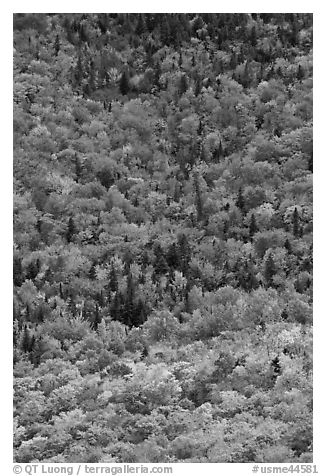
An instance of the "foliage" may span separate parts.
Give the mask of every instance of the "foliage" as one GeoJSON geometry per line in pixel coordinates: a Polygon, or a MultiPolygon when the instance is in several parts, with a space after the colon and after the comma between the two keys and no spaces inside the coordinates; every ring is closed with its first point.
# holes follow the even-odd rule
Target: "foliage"
{"type": "Polygon", "coordinates": [[[14,295],[15,461],[20,462],[308,462],[312,460],[312,360],[311,349],[312,287],[312,15],[308,14],[14,14],[14,295]]]}

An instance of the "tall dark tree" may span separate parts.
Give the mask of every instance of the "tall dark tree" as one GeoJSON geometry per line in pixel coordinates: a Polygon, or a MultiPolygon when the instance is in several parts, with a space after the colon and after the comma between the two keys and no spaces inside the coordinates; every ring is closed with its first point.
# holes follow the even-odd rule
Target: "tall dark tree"
{"type": "Polygon", "coordinates": [[[308,163],[308,169],[312,174],[313,172],[313,152],[312,150],[309,154],[308,163]]]}
{"type": "Polygon", "coordinates": [[[167,251],[166,258],[167,263],[169,267],[173,269],[177,269],[179,264],[178,257],[178,252],[177,247],[175,242],[173,242],[169,247],[167,251]]]}
{"type": "Polygon", "coordinates": [[[182,95],[187,91],[188,87],[188,83],[187,76],[184,74],[183,74],[180,79],[179,86],[179,94],[182,95]]]}
{"type": "Polygon", "coordinates": [[[118,289],[118,281],[116,271],[113,265],[112,264],[110,269],[109,276],[109,287],[112,292],[116,292],[118,289]]]}
{"type": "Polygon", "coordinates": [[[297,76],[298,81],[300,81],[301,82],[305,75],[304,71],[301,65],[299,64],[297,71],[296,78],[297,76]]]}
{"type": "Polygon", "coordinates": [[[77,231],[76,228],[74,221],[72,217],[70,217],[68,222],[68,226],[66,234],[67,242],[70,243],[73,239],[77,231]]]}
{"type": "Polygon", "coordinates": [[[189,271],[189,262],[191,258],[191,248],[189,244],[189,242],[185,234],[182,233],[182,234],[178,236],[177,246],[178,258],[179,268],[183,273],[185,276],[189,271]]]}
{"type": "Polygon", "coordinates": [[[80,181],[82,173],[82,166],[81,164],[80,159],[77,153],[75,155],[75,173],[77,184],[80,181]]]}
{"type": "Polygon", "coordinates": [[[203,219],[203,206],[202,195],[198,174],[194,174],[194,181],[195,197],[195,201],[197,213],[197,220],[200,221],[203,219]]]}
{"type": "Polygon", "coordinates": [[[27,353],[32,351],[34,342],[34,340],[31,335],[30,331],[27,326],[28,325],[25,325],[22,339],[22,344],[21,344],[23,352],[27,353]]]}
{"type": "Polygon", "coordinates": [[[14,256],[13,261],[13,281],[15,286],[21,286],[24,280],[23,275],[22,260],[18,256],[14,256]]]}
{"type": "Polygon", "coordinates": [[[94,319],[93,326],[94,330],[96,330],[98,329],[98,325],[101,323],[102,319],[100,313],[99,307],[97,303],[96,303],[94,319]]]}
{"type": "Polygon", "coordinates": [[[59,50],[60,52],[60,47],[61,47],[59,35],[57,34],[55,39],[54,46],[55,56],[58,56],[59,50]]]}
{"type": "Polygon", "coordinates": [[[249,235],[251,239],[254,235],[258,230],[258,229],[255,216],[253,212],[251,215],[249,227],[249,235]]]}
{"type": "Polygon", "coordinates": [[[89,271],[89,279],[93,281],[96,279],[96,267],[97,265],[96,261],[93,261],[89,271]]]}
{"type": "Polygon", "coordinates": [[[299,214],[296,206],[293,212],[292,219],[293,230],[293,234],[297,239],[300,235],[300,231],[299,214]]]}
{"type": "Polygon", "coordinates": [[[290,242],[288,238],[287,237],[284,244],[284,247],[287,251],[290,255],[292,252],[292,247],[290,242]]]}
{"type": "Polygon", "coordinates": [[[266,283],[268,287],[272,287],[273,285],[273,278],[275,275],[277,271],[276,268],[272,254],[269,254],[267,259],[265,263],[264,270],[264,275],[266,283]]]}
{"type": "Polygon", "coordinates": [[[245,201],[243,195],[242,189],[240,186],[238,193],[237,198],[235,203],[238,208],[243,212],[244,212],[245,205],[245,201]]]}
{"type": "Polygon", "coordinates": [[[84,75],[84,73],[81,55],[79,55],[77,61],[77,63],[74,74],[75,80],[76,85],[79,86],[81,85],[84,75]]]}
{"type": "Polygon", "coordinates": [[[121,94],[123,95],[127,95],[130,90],[129,79],[128,75],[126,71],[123,71],[119,83],[119,89],[121,94]]]}
{"type": "Polygon", "coordinates": [[[256,28],[254,25],[251,29],[250,34],[250,41],[251,45],[255,48],[257,45],[257,37],[256,28]]]}
{"type": "Polygon", "coordinates": [[[155,257],[153,265],[154,266],[154,270],[156,275],[162,275],[167,273],[169,268],[168,267],[164,253],[162,248],[160,244],[157,244],[154,249],[154,253],[155,257]]]}
{"type": "Polygon", "coordinates": [[[224,154],[224,152],[221,140],[220,139],[219,146],[213,151],[212,158],[214,162],[218,162],[223,158],[224,154]]]}
{"type": "Polygon", "coordinates": [[[145,25],[143,19],[143,15],[141,14],[139,14],[138,21],[135,31],[136,35],[140,36],[144,33],[145,29],[145,25]]]}

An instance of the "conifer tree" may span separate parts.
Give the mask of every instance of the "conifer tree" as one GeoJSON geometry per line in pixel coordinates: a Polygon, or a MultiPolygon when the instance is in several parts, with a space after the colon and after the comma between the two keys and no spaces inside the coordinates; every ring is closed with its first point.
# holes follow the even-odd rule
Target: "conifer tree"
{"type": "Polygon", "coordinates": [[[237,64],[237,56],[235,52],[233,51],[230,58],[230,63],[229,65],[231,70],[234,70],[236,68],[237,64]]]}
{"type": "Polygon", "coordinates": [[[95,280],[96,278],[96,265],[97,265],[96,261],[93,261],[93,262],[89,271],[89,279],[91,280],[95,280]]]}
{"type": "Polygon", "coordinates": [[[119,89],[121,94],[123,95],[127,95],[130,90],[128,75],[126,71],[124,71],[121,76],[119,83],[119,89]]]}
{"type": "Polygon", "coordinates": [[[212,158],[214,162],[219,162],[219,160],[223,157],[224,153],[222,143],[220,139],[219,146],[213,151],[212,158]]]}
{"type": "Polygon", "coordinates": [[[22,348],[23,352],[27,353],[31,351],[32,344],[32,340],[29,329],[28,328],[26,324],[24,327],[24,331],[22,341],[22,348]]]}
{"type": "Polygon", "coordinates": [[[240,186],[238,193],[237,198],[235,203],[238,208],[243,212],[244,211],[245,203],[244,198],[242,193],[242,189],[240,186]]]}
{"type": "Polygon", "coordinates": [[[272,254],[269,254],[266,261],[265,262],[264,271],[264,275],[267,286],[270,287],[273,285],[273,278],[276,273],[276,269],[274,261],[272,254]]]}
{"type": "Polygon", "coordinates": [[[75,164],[75,174],[77,183],[79,183],[79,181],[81,177],[82,172],[82,168],[80,160],[78,155],[76,152],[75,156],[75,160],[74,158],[75,164]]]}
{"type": "Polygon", "coordinates": [[[313,172],[313,152],[312,150],[309,154],[308,163],[308,169],[312,174],[313,172]]]}
{"type": "Polygon", "coordinates": [[[256,219],[254,213],[251,214],[251,215],[249,227],[249,234],[250,238],[252,238],[254,234],[258,231],[258,228],[256,223],[256,219]]]}
{"type": "Polygon", "coordinates": [[[111,265],[109,276],[109,287],[112,292],[116,292],[118,289],[118,281],[116,273],[116,271],[113,265],[111,265]]]}
{"type": "Polygon", "coordinates": [[[292,248],[290,242],[288,238],[286,238],[284,245],[284,247],[290,255],[291,252],[292,254],[292,248]]]}
{"type": "Polygon", "coordinates": [[[74,73],[75,79],[75,81],[76,85],[80,86],[82,82],[83,78],[84,75],[82,62],[81,55],[79,55],[77,60],[77,64],[75,70],[75,75],[74,73]]]}
{"type": "Polygon", "coordinates": [[[161,18],[160,29],[160,34],[162,43],[166,45],[169,45],[171,40],[171,33],[170,26],[167,19],[167,15],[166,14],[162,14],[161,18]]]}
{"type": "Polygon", "coordinates": [[[177,269],[179,264],[178,259],[177,247],[175,242],[173,242],[169,247],[167,252],[166,259],[167,262],[169,267],[173,269],[177,269]]]}
{"type": "Polygon", "coordinates": [[[15,286],[21,286],[23,282],[23,276],[22,261],[19,257],[15,256],[14,255],[13,262],[13,281],[15,286]]]}
{"type": "Polygon", "coordinates": [[[200,189],[199,178],[197,173],[195,173],[194,176],[195,199],[195,201],[197,212],[197,220],[200,221],[203,219],[203,207],[201,190],[200,189]]]}
{"type": "Polygon", "coordinates": [[[187,91],[188,87],[188,83],[187,78],[185,74],[183,74],[180,79],[179,88],[179,92],[180,96],[184,94],[187,91]]]}
{"type": "Polygon", "coordinates": [[[162,275],[168,272],[168,266],[162,249],[160,244],[157,244],[154,249],[155,259],[153,264],[155,273],[157,275],[162,275]]]}
{"type": "Polygon", "coordinates": [[[32,280],[34,280],[38,274],[39,270],[39,262],[32,261],[27,267],[26,272],[26,278],[32,280]]]}
{"type": "Polygon", "coordinates": [[[158,62],[155,64],[154,71],[154,85],[158,87],[160,87],[160,83],[161,69],[160,65],[158,62]]]}
{"type": "Polygon", "coordinates": [[[142,14],[139,14],[138,21],[135,31],[135,32],[137,36],[141,36],[144,33],[145,27],[142,14]]]}
{"type": "Polygon", "coordinates": [[[59,287],[59,289],[60,299],[64,300],[64,296],[62,282],[60,282],[59,287]]]}
{"type": "Polygon", "coordinates": [[[91,60],[89,64],[88,77],[88,83],[89,91],[90,93],[94,92],[96,88],[95,83],[95,65],[94,61],[91,60]]]}
{"type": "Polygon", "coordinates": [[[299,237],[300,233],[299,220],[299,216],[298,211],[296,206],[293,212],[292,219],[293,231],[293,235],[297,238],[299,237]]]}
{"type": "Polygon", "coordinates": [[[61,48],[59,36],[57,33],[55,40],[54,46],[55,56],[58,56],[59,50],[60,52],[60,46],[61,48]]]}
{"type": "Polygon", "coordinates": [[[250,34],[250,42],[253,47],[256,47],[257,43],[257,39],[256,28],[254,25],[251,29],[250,34]]]}
{"type": "Polygon", "coordinates": [[[301,65],[299,64],[296,76],[298,80],[299,81],[301,82],[305,75],[303,69],[301,65]]]}
{"type": "Polygon", "coordinates": [[[73,238],[76,233],[76,229],[74,221],[72,217],[70,217],[68,223],[68,227],[66,235],[67,241],[69,243],[71,242],[73,238]]]}
{"type": "Polygon", "coordinates": [[[98,304],[96,302],[95,313],[93,325],[93,327],[95,331],[98,329],[98,325],[101,323],[102,319],[100,313],[98,304]]]}
{"type": "Polygon", "coordinates": [[[189,262],[191,258],[191,249],[187,238],[186,235],[182,234],[178,236],[177,248],[178,258],[179,268],[181,272],[185,275],[187,274],[189,270],[188,268],[189,262]]]}

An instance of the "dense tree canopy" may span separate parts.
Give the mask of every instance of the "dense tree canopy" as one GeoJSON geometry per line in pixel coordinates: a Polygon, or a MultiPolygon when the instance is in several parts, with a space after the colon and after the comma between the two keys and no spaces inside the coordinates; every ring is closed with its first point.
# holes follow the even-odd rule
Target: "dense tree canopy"
{"type": "Polygon", "coordinates": [[[15,461],[20,462],[306,462],[312,461],[312,107],[312,14],[105,14],[14,14],[14,299],[15,461]]]}

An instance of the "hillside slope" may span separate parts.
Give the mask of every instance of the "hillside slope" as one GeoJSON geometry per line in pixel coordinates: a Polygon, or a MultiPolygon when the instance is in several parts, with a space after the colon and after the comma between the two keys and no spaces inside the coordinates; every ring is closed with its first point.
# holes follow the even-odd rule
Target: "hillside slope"
{"type": "Polygon", "coordinates": [[[310,462],[312,456],[312,14],[14,14],[14,286],[15,461],[26,462],[310,462]]]}

